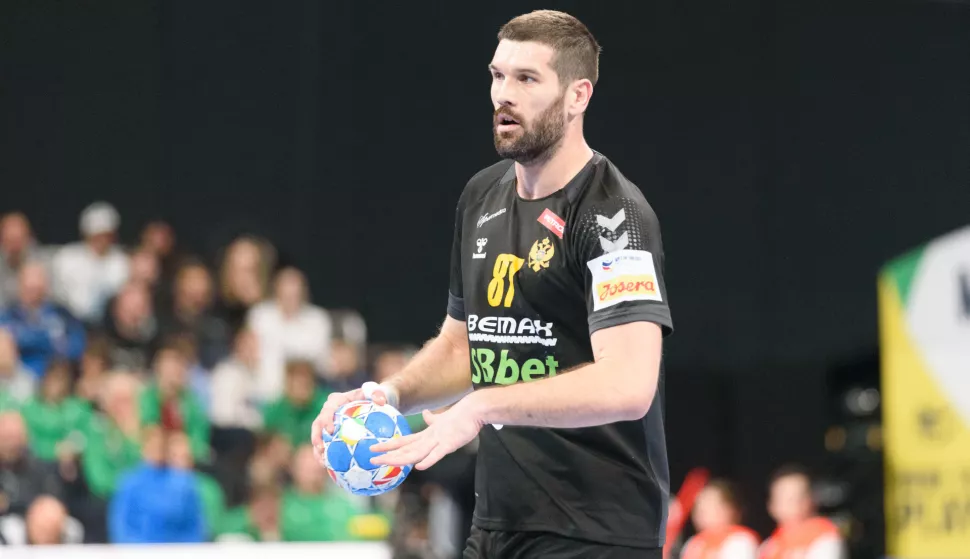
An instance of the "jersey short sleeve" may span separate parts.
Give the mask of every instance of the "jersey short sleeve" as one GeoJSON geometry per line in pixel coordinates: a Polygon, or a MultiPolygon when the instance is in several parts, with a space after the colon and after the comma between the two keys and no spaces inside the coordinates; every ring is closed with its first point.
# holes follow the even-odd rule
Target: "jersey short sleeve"
{"type": "Polygon", "coordinates": [[[673,326],[667,299],[667,290],[663,275],[664,258],[659,222],[651,207],[642,198],[611,196],[579,208],[575,242],[577,262],[583,274],[590,335],[597,330],[632,322],[646,321],[658,324],[666,337],[672,332],[673,326]]]}
{"type": "Polygon", "coordinates": [[[463,287],[461,257],[461,250],[464,204],[464,196],[459,201],[456,213],[455,225],[450,263],[450,270],[449,291],[447,309],[448,316],[460,321],[465,321],[465,308],[463,296],[463,287]]]}

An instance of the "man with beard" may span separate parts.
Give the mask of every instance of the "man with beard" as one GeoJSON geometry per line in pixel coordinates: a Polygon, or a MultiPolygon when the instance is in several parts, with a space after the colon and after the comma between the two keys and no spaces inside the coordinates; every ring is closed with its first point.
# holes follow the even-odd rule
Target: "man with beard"
{"type": "Polygon", "coordinates": [[[673,331],[663,273],[663,253],[658,220],[641,192],[605,156],[590,149],[583,136],[583,121],[598,75],[599,45],[584,25],[569,14],[541,10],[515,18],[502,27],[490,69],[495,147],[503,160],[471,178],[458,202],[447,313],[442,330],[402,370],[379,385],[367,384],[357,391],[331,395],[310,435],[322,460],[321,431],[332,432],[334,412],[349,400],[367,397],[396,407],[406,414],[422,411],[428,427],[421,432],[372,447],[377,465],[414,465],[422,471],[478,436],[476,508],[464,558],[661,557],[669,484],[663,424],[661,369],[662,338],[673,331]],[[438,414],[428,411],[454,404],[438,414]]]}

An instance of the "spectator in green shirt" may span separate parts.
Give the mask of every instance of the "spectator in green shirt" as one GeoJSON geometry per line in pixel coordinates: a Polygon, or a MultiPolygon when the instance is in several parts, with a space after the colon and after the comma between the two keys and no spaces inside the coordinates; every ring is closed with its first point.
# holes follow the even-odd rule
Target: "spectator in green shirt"
{"type": "Polygon", "coordinates": [[[280,532],[280,512],[281,506],[279,488],[273,484],[261,484],[253,487],[247,505],[230,510],[226,513],[217,540],[222,541],[236,541],[241,540],[259,542],[281,541],[280,532]]]}
{"type": "Polygon", "coordinates": [[[225,497],[222,488],[216,480],[211,476],[202,472],[194,471],[194,461],[189,438],[182,431],[173,431],[168,433],[167,443],[168,465],[173,468],[191,471],[196,479],[196,484],[202,503],[203,514],[206,522],[206,536],[209,541],[214,539],[222,522],[225,511],[225,497]]]}
{"type": "Polygon", "coordinates": [[[316,376],[311,362],[300,360],[287,362],[284,392],[283,396],[267,405],[264,411],[264,429],[268,432],[281,434],[295,447],[305,443],[311,430],[312,424],[327,398],[328,393],[316,387],[316,376]]]}
{"type": "MultiPolygon", "coordinates": [[[[281,520],[281,533],[284,541],[301,542],[316,542],[341,541],[355,539],[357,535],[353,532],[359,511],[344,492],[329,483],[324,470],[315,459],[311,445],[305,444],[298,449],[294,457],[291,468],[293,483],[283,494],[281,520]]],[[[385,529],[381,535],[386,536],[389,532],[385,521],[385,529]]]]}
{"type": "Polygon", "coordinates": [[[197,462],[207,461],[209,457],[209,441],[210,425],[201,403],[188,387],[189,358],[184,347],[177,338],[167,342],[157,351],[154,362],[155,381],[143,391],[140,400],[140,411],[143,425],[159,425],[168,430],[184,430],[190,439],[193,456],[197,462]]]}
{"type": "Polygon", "coordinates": [[[44,461],[71,460],[79,454],[84,444],[84,435],[91,412],[90,405],[71,395],[71,366],[68,361],[56,360],[50,363],[41,383],[40,394],[26,402],[21,411],[28,429],[31,449],[36,456],[44,461]]]}
{"type": "Polygon", "coordinates": [[[140,439],[140,421],[138,407],[138,395],[140,384],[136,377],[128,373],[118,372],[110,374],[105,380],[99,398],[102,412],[94,415],[89,422],[81,461],[83,474],[91,493],[104,500],[113,493],[121,473],[137,465],[141,460],[140,439]]]}

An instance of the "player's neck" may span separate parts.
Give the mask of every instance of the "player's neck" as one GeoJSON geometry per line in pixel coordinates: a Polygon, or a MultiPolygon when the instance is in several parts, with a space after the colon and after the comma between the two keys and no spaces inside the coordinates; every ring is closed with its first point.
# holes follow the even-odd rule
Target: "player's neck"
{"type": "Polygon", "coordinates": [[[524,199],[539,199],[550,195],[566,186],[569,181],[578,174],[593,156],[593,151],[587,144],[582,136],[573,140],[567,136],[561,145],[551,157],[527,164],[515,163],[515,169],[518,195],[524,199]]]}

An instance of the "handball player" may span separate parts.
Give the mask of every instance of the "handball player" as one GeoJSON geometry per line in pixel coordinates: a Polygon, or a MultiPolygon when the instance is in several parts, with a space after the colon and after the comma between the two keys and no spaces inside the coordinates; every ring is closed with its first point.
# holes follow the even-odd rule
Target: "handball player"
{"type": "Polygon", "coordinates": [[[334,413],[349,401],[368,398],[379,404],[389,403],[405,414],[422,412],[428,425],[424,431],[374,446],[376,464],[429,466],[479,436],[474,519],[464,558],[661,558],[668,502],[669,480],[662,407],[662,339],[673,330],[663,275],[663,252],[658,218],[640,191],[603,155],[591,149],[584,139],[583,122],[598,77],[599,45],[583,23],[563,12],[537,11],[514,18],[499,30],[497,47],[490,65],[494,144],[502,160],[471,177],[459,199],[453,241],[447,315],[440,331],[403,370],[380,384],[367,383],[358,390],[331,395],[313,426],[312,439],[318,459],[323,460],[322,430],[332,434],[334,413]]]}

